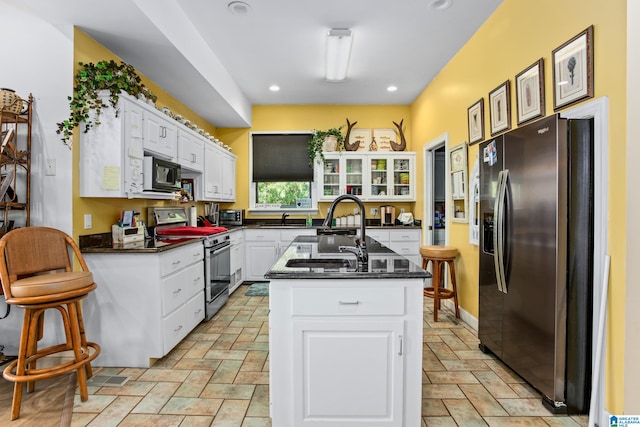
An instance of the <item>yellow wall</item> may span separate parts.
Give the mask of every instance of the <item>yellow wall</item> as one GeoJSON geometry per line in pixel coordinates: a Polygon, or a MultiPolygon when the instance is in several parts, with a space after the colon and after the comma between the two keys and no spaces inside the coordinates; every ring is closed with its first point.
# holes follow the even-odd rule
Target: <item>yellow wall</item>
{"type": "MultiPolygon", "coordinates": [[[[172,205],[179,202],[145,200],[141,199],[79,198],[79,177],[77,168],[73,175],[73,234],[76,238],[80,235],[109,232],[111,231],[111,225],[117,222],[121,210],[135,210],[142,213],[142,218],[146,219],[147,207],[172,205]],[[86,231],[84,227],[84,214],[92,214],[93,227],[86,231]]],[[[122,60],[76,27],[74,34],[74,75],[79,69],[79,62],[88,63],[114,59],[117,63],[122,60]]],[[[160,107],[167,106],[175,113],[187,118],[200,127],[213,135],[216,135],[216,128],[208,122],[140,73],[142,81],[158,99],[156,105],[160,107]]],[[[73,164],[79,164],[79,149],[81,142],[79,135],[79,130],[75,130],[73,138],[73,164]]],[[[197,205],[202,214],[204,210],[202,203],[192,203],[187,206],[197,205]]]]}
{"type": "MultiPolygon", "coordinates": [[[[395,128],[392,122],[398,122],[404,118],[404,131],[407,138],[407,151],[413,151],[414,147],[410,138],[411,116],[409,105],[393,105],[284,105],[272,106],[254,106],[252,112],[253,121],[251,129],[219,129],[220,139],[233,148],[233,153],[237,155],[237,196],[235,206],[245,209],[249,204],[249,131],[310,131],[316,129],[321,130],[345,125],[342,132],[346,133],[346,118],[352,123],[358,121],[354,128],[372,129],[377,128],[395,128]]],[[[349,204],[340,204],[336,211],[336,215],[344,215],[352,212],[353,206],[349,204]]],[[[324,218],[330,203],[319,203],[318,214],[314,215],[315,218],[324,218]]],[[[392,203],[398,210],[402,208],[411,213],[414,209],[414,203],[392,203]]],[[[365,203],[368,217],[370,207],[379,207],[382,203],[365,203]]],[[[247,213],[247,217],[251,217],[251,213],[247,213]]]]}
{"type": "MultiPolygon", "coordinates": [[[[624,311],[612,307],[624,307],[625,293],[625,162],[624,156],[615,153],[625,153],[626,140],[625,121],[626,17],[626,2],[622,0],[603,2],[595,0],[543,0],[532,2],[517,0],[506,0],[413,103],[411,110],[412,149],[418,153],[417,165],[422,165],[422,146],[448,131],[451,146],[467,140],[467,108],[481,98],[485,99],[485,135],[490,135],[488,119],[488,93],[509,78],[511,82],[512,122],[516,128],[514,76],[541,57],[544,59],[546,114],[553,114],[552,50],[593,24],[594,29],[595,83],[595,97],[607,96],[609,100],[609,134],[610,154],[609,199],[609,252],[612,258],[611,262],[607,365],[607,409],[613,413],[622,413],[623,395],[624,311]]],[[[478,313],[478,248],[468,243],[468,225],[453,223],[450,228],[450,243],[461,249],[461,257],[456,266],[461,305],[476,317],[478,313]]],[[[478,149],[478,144],[470,146],[468,156],[470,169],[478,149]]],[[[417,183],[419,190],[416,205],[421,207],[422,181],[419,176],[417,183]]]]}

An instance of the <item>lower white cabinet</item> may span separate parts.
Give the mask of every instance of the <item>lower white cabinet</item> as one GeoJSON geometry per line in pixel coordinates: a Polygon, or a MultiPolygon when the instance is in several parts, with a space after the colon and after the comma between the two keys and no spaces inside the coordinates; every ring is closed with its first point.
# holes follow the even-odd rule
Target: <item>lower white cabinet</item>
{"type": "Polygon", "coordinates": [[[245,255],[244,234],[242,229],[236,229],[229,232],[230,238],[230,285],[229,292],[230,294],[237,289],[244,280],[245,262],[245,255]]]}
{"type": "Polygon", "coordinates": [[[421,244],[421,229],[417,228],[392,228],[386,229],[378,228],[376,229],[367,229],[367,236],[371,237],[416,264],[421,266],[422,260],[419,252],[421,244]]]}
{"type": "Polygon", "coordinates": [[[316,235],[316,230],[312,228],[288,228],[276,227],[272,228],[264,227],[258,228],[246,228],[244,237],[246,257],[246,272],[245,279],[253,281],[265,280],[264,276],[273,264],[290,244],[296,236],[303,235],[316,235]]]}
{"type": "Polygon", "coordinates": [[[270,400],[273,425],[326,427],[347,426],[378,426],[411,427],[420,426],[422,369],[422,279],[407,279],[397,278],[385,280],[306,280],[284,279],[272,280],[270,284],[270,400]]]}
{"type": "Polygon", "coordinates": [[[135,367],[148,368],[154,359],[160,358],[167,354],[196,326],[204,319],[204,248],[201,240],[194,240],[192,243],[159,253],[87,253],[83,254],[98,286],[84,301],[86,335],[101,346],[101,353],[95,361],[95,366],[110,367],[135,367]]]}

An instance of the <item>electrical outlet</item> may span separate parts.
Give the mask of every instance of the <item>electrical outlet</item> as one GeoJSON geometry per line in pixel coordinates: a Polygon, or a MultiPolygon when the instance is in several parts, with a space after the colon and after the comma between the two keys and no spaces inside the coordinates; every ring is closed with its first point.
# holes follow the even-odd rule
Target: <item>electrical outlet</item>
{"type": "Polygon", "coordinates": [[[358,208],[354,208],[353,210],[353,214],[356,215],[359,213],[358,208]]]}
{"type": "Polygon", "coordinates": [[[45,175],[48,176],[55,176],[56,174],[56,160],[53,158],[47,158],[45,162],[45,175]]]}
{"type": "Polygon", "coordinates": [[[378,208],[371,208],[370,211],[370,215],[375,217],[376,215],[377,217],[378,212],[378,208]]]}
{"type": "Polygon", "coordinates": [[[85,214],[84,217],[84,229],[91,229],[92,227],[92,215],[90,214],[85,214]]]}

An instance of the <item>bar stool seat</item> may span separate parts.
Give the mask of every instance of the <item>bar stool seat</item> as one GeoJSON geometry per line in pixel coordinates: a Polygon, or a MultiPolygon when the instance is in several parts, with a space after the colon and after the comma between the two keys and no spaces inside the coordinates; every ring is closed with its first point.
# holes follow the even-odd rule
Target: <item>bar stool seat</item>
{"type": "Polygon", "coordinates": [[[26,227],[10,231],[0,239],[0,277],[7,304],[11,304],[24,309],[24,317],[17,359],[8,364],[2,373],[5,379],[14,383],[11,420],[19,418],[24,383],[27,383],[27,392],[34,392],[35,381],[51,378],[73,371],[77,373],[80,396],[82,401],[88,400],[87,378],[93,376],[90,363],[100,352],[100,345],[86,340],[82,313],[81,300],[97,287],[76,243],[64,232],[49,227],[26,227]],[[61,315],[66,342],[42,348],[37,347],[44,334],[44,314],[47,309],[53,309],[61,315]],[[38,360],[44,357],[71,350],[71,360],[64,360],[53,366],[37,367],[38,360]],[[73,272],[73,260],[68,253],[74,254],[82,270],[73,272]]]}
{"type": "Polygon", "coordinates": [[[434,321],[438,321],[438,311],[441,307],[441,300],[446,299],[454,299],[455,313],[456,318],[460,317],[459,311],[455,271],[454,261],[459,252],[457,248],[450,246],[434,246],[420,246],[420,253],[423,259],[422,268],[426,270],[430,261],[432,264],[432,286],[424,288],[424,295],[434,299],[434,321]],[[446,288],[444,283],[445,273],[445,269],[448,264],[451,281],[451,289],[446,288]]]}

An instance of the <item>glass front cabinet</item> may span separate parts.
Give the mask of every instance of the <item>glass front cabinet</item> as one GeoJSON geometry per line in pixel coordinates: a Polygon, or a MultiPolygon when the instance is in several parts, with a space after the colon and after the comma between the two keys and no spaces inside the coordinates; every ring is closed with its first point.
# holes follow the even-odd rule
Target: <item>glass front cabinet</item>
{"type": "Polygon", "coordinates": [[[335,199],[338,195],[349,194],[356,195],[363,200],[370,201],[406,200],[411,201],[415,200],[415,152],[364,152],[359,154],[343,152],[326,152],[324,164],[321,168],[319,160],[316,166],[316,176],[318,184],[318,200],[327,201],[335,199]]]}

